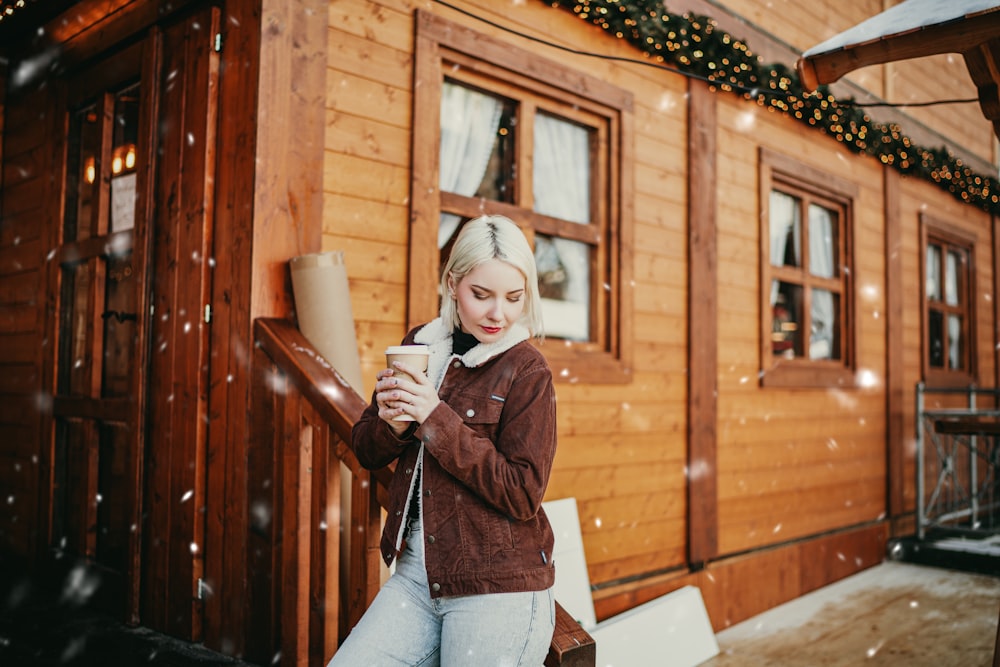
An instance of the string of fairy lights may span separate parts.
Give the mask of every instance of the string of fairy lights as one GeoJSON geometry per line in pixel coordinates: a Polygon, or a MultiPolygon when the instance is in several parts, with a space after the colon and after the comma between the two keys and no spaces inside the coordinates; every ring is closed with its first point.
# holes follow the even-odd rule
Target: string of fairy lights
{"type": "MultiPolygon", "coordinates": [[[[717,29],[715,21],[708,17],[688,14],[676,15],[664,11],[662,0],[542,0],[551,6],[568,10],[639,49],[653,63],[708,82],[720,90],[740,95],[771,111],[784,114],[828,134],[855,152],[870,155],[902,173],[929,180],[961,200],[1000,215],[1000,189],[995,178],[977,173],[944,147],[934,148],[915,145],[898,124],[875,122],[855,100],[837,100],[825,86],[813,93],[804,92],[795,71],[781,63],[763,64],[745,42],[717,29]]],[[[0,0],[0,20],[27,6],[29,0],[0,0]]]]}
{"type": "Polygon", "coordinates": [[[24,9],[27,5],[29,0],[0,0],[0,21],[13,16],[17,10],[24,9]]]}
{"type": "Polygon", "coordinates": [[[717,24],[708,17],[687,14],[675,15],[663,11],[662,0],[542,0],[551,6],[569,10],[618,38],[626,40],[655,62],[707,81],[720,90],[740,95],[771,111],[784,114],[828,134],[856,153],[870,155],[905,174],[927,179],[961,200],[1000,215],[1000,189],[995,178],[977,173],[944,147],[932,148],[915,145],[898,124],[876,122],[853,100],[838,101],[825,86],[813,93],[804,92],[795,71],[781,63],[763,64],[746,43],[717,28],[717,24]]]}

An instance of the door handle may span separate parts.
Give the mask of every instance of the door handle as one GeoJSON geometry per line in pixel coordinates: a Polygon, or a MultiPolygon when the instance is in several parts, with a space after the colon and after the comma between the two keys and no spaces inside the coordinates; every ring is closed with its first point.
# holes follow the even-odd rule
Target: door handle
{"type": "Polygon", "coordinates": [[[137,313],[132,313],[122,312],[111,310],[109,310],[102,313],[101,317],[105,320],[111,318],[115,318],[119,323],[130,320],[133,321],[137,321],[137,313]]]}

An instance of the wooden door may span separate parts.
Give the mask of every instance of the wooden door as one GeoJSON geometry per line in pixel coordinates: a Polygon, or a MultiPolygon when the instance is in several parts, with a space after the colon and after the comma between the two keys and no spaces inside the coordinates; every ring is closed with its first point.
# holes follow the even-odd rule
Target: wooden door
{"type": "Polygon", "coordinates": [[[146,343],[148,255],[144,241],[148,222],[142,194],[149,191],[148,165],[153,145],[149,129],[156,104],[143,70],[156,58],[153,40],[130,47],[83,70],[73,72],[67,83],[64,188],[60,242],[50,256],[49,300],[55,314],[54,379],[50,546],[74,558],[103,605],[134,620],[137,612],[138,582],[133,575],[138,569],[141,545],[141,476],[143,449],[144,360],[146,343]]]}
{"type": "Polygon", "coordinates": [[[84,562],[105,606],[129,621],[195,640],[201,636],[200,583],[203,556],[209,318],[217,65],[218,10],[212,7],[168,26],[152,28],[132,45],[74,74],[66,86],[65,187],[60,245],[54,250],[49,295],[55,316],[51,544],[84,562]]]}
{"type": "Polygon", "coordinates": [[[164,31],[159,79],[158,149],[155,184],[155,212],[152,236],[151,331],[149,354],[149,394],[146,481],[146,525],[142,585],[143,625],[198,642],[202,637],[203,580],[206,514],[206,502],[210,302],[211,286],[218,75],[218,10],[212,7],[164,31]]]}

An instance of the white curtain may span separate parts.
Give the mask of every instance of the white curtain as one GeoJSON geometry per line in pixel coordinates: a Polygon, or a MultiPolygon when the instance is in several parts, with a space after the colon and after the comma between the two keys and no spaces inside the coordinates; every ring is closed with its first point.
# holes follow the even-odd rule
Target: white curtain
{"type": "MultiPolygon", "coordinates": [[[[796,245],[795,252],[798,261],[800,254],[799,247],[799,220],[800,210],[797,199],[780,191],[772,190],[770,194],[769,205],[770,262],[774,266],[783,266],[789,232],[791,228],[796,245]]],[[[770,302],[772,306],[776,303],[779,289],[779,281],[774,280],[771,287],[770,302]]]]}
{"type": "Polygon", "coordinates": [[[960,357],[961,353],[961,327],[962,323],[961,318],[955,315],[948,315],[948,339],[949,343],[948,350],[949,364],[948,369],[961,369],[962,366],[960,357]]]}
{"type": "Polygon", "coordinates": [[[958,253],[949,251],[946,256],[945,302],[949,305],[955,306],[959,304],[958,273],[960,264],[962,263],[961,258],[958,253]]]}
{"type": "MultiPolygon", "coordinates": [[[[835,274],[835,254],[833,228],[835,213],[820,206],[812,205],[809,208],[809,243],[810,273],[819,277],[832,278],[835,274]]],[[[810,359],[830,358],[833,351],[833,343],[835,319],[833,294],[827,290],[815,288],[812,292],[810,346],[810,359]]]]}
{"type": "MultiPolygon", "coordinates": [[[[539,213],[583,224],[590,224],[590,137],[586,128],[549,115],[539,113],[535,116],[533,178],[534,210],[539,213]]],[[[552,238],[556,258],[566,272],[566,282],[562,299],[567,304],[560,304],[549,299],[543,300],[547,333],[579,341],[589,339],[590,273],[590,245],[581,242],[558,238],[552,238]]]]}
{"type": "MultiPolygon", "coordinates": [[[[959,272],[964,258],[958,252],[950,251],[946,254],[945,301],[948,305],[955,306],[960,305],[959,284],[959,272]]],[[[961,318],[955,315],[948,315],[948,353],[950,369],[960,369],[961,339],[961,318]]]]}
{"type": "MultiPolygon", "coordinates": [[[[491,156],[502,112],[501,102],[496,98],[462,86],[446,81],[442,88],[441,117],[440,169],[439,187],[441,191],[468,196],[474,195],[480,186],[491,156]]],[[[442,213],[439,228],[438,248],[442,248],[454,232],[460,221],[460,217],[452,214],[442,213]]]]}
{"type": "Polygon", "coordinates": [[[931,300],[940,300],[941,296],[940,254],[940,248],[936,245],[928,245],[926,253],[926,278],[925,289],[927,294],[927,298],[931,300]]]}

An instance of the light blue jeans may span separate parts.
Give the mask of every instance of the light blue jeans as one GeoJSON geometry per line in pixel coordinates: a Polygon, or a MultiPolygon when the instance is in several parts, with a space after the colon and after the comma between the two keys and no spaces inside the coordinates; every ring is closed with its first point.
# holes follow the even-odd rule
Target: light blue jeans
{"type": "Polygon", "coordinates": [[[383,586],[368,609],[330,661],[328,667],[517,667],[540,667],[546,657],[554,629],[555,610],[553,590],[534,592],[488,594],[431,599],[424,564],[422,531],[418,521],[411,525],[406,547],[397,560],[395,572],[383,586]]]}

